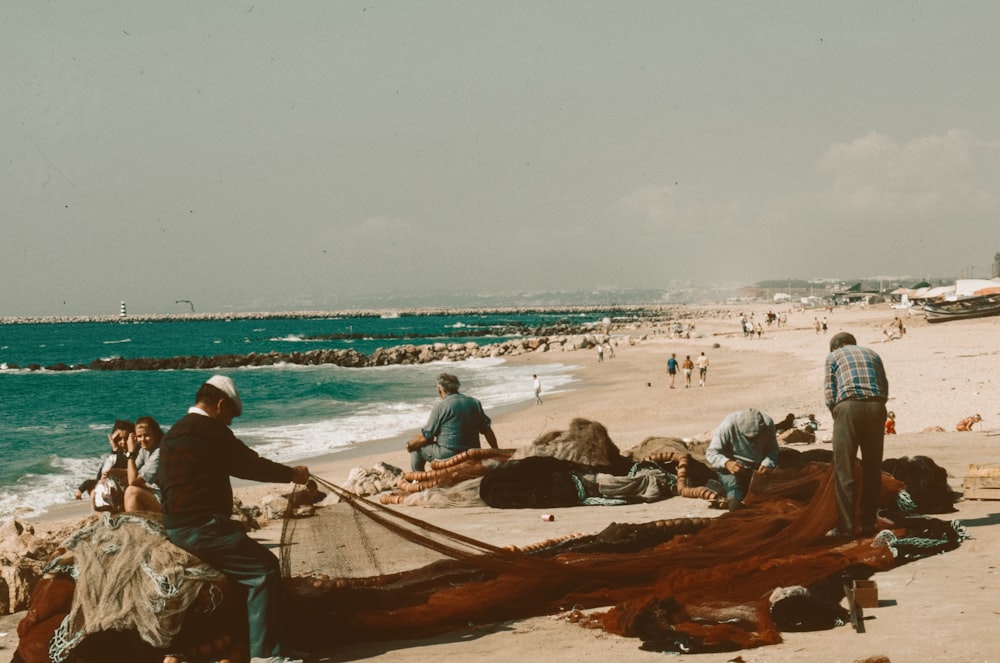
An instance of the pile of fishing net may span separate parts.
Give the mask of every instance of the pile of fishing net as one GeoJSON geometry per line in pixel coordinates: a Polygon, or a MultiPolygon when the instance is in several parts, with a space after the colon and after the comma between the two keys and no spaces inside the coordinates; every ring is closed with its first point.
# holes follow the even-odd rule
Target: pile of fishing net
{"type": "Polygon", "coordinates": [[[649,438],[633,451],[622,454],[601,423],[575,417],[567,429],[545,432],[530,444],[518,449],[470,449],[450,458],[431,462],[426,472],[404,472],[382,463],[374,468],[355,468],[348,479],[346,488],[359,495],[378,495],[382,504],[431,507],[490,506],[496,508],[538,508],[652,502],[679,495],[724,503],[723,496],[703,486],[714,475],[703,462],[704,456],[681,440],[674,438],[649,438]]]}
{"type": "Polygon", "coordinates": [[[837,521],[831,466],[825,463],[805,462],[755,478],[747,499],[748,508],[713,518],[687,518],[638,524],[615,524],[594,535],[541,542],[523,548],[494,546],[410,517],[406,510],[375,503],[323,482],[342,502],[317,509],[315,517],[285,521],[281,564],[292,596],[296,643],[308,649],[322,649],[347,640],[427,637],[442,632],[525,617],[601,608],[585,620],[611,633],[641,638],[647,648],[684,652],[727,651],[777,643],[782,630],[829,628],[845,622],[843,585],[909,561],[957,547],[965,535],[960,525],[915,514],[902,483],[883,473],[881,532],[874,539],[834,540],[824,535],[837,521]]]}
{"type": "MultiPolygon", "coordinates": [[[[578,621],[620,635],[640,638],[648,649],[685,652],[727,651],[777,643],[782,631],[828,628],[844,623],[844,584],[910,561],[958,547],[965,535],[960,525],[917,514],[949,510],[952,497],[941,469],[924,457],[888,461],[883,478],[878,536],[847,541],[826,538],[837,519],[831,466],[812,454],[783,449],[777,470],[754,477],[744,509],[714,518],[682,518],[641,523],[615,523],[591,535],[573,535],[517,547],[490,544],[412,517],[413,510],[362,496],[314,476],[339,502],[315,501],[319,489],[286,498],[280,548],[295,648],[330,651],[345,641],[417,638],[530,616],[580,613],[578,621]]],[[[246,654],[246,608],[242,590],[168,542],[156,516],[102,514],[85,523],[54,555],[18,629],[19,647],[13,661],[29,663],[153,662],[174,651],[190,662],[243,659],[246,654]]],[[[524,451],[472,453],[437,476],[451,476],[412,494],[474,483],[477,502],[510,508],[651,501],[671,496],[718,499],[703,483],[710,474],[690,444],[669,438],[650,439],[628,454],[620,454],[600,424],[576,419],[569,430],[547,435],[524,451]]]]}
{"type": "Polygon", "coordinates": [[[57,549],[33,590],[29,609],[18,626],[19,645],[13,660],[18,663],[163,662],[165,654],[173,653],[187,661],[231,659],[238,660],[247,657],[245,599],[242,590],[216,570],[168,542],[158,514],[104,513],[91,517],[57,549]]]}

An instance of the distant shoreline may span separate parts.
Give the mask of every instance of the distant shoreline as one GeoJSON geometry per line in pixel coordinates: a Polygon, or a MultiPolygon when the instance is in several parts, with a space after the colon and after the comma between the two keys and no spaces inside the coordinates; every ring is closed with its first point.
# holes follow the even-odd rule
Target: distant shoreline
{"type": "Polygon", "coordinates": [[[623,313],[632,312],[645,314],[668,313],[686,309],[691,310],[718,308],[725,308],[732,305],[643,304],[639,305],[573,305],[486,307],[433,307],[315,311],[212,313],[130,314],[123,318],[118,315],[80,316],[0,316],[0,324],[41,324],[137,322],[178,321],[210,321],[270,319],[302,319],[364,317],[422,317],[440,315],[563,313],[623,313]]]}

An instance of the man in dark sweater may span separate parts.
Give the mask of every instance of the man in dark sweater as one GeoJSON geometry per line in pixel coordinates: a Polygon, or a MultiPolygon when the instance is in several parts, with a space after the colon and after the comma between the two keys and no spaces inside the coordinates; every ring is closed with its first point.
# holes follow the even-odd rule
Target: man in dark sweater
{"type": "Polygon", "coordinates": [[[204,383],[196,394],[194,406],[170,430],[162,442],[160,456],[160,480],[164,527],[171,542],[225,573],[248,589],[247,598],[251,662],[293,663],[296,659],[285,657],[282,587],[279,564],[275,555],[259,543],[248,537],[242,525],[231,519],[233,496],[230,476],[264,482],[305,484],[309,477],[307,466],[289,467],[261,457],[237,438],[228,427],[242,411],[242,401],[230,377],[216,375],[204,383]]]}

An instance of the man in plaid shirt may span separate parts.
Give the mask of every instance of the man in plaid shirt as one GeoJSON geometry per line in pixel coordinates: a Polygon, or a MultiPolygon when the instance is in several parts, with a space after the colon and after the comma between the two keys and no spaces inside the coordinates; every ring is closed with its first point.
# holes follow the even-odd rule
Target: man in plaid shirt
{"type": "Polygon", "coordinates": [[[825,401],[833,417],[833,449],[839,526],[829,532],[828,536],[852,536],[856,535],[855,500],[855,466],[857,453],[860,448],[862,461],[862,479],[860,509],[860,532],[862,536],[870,536],[874,533],[880,488],[886,414],[885,404],[889,394],[887,379],[881,358],[873,350],[858,346],[854,336],[844,331],[831,337],[830,352],[825,361],[825,401]]]}

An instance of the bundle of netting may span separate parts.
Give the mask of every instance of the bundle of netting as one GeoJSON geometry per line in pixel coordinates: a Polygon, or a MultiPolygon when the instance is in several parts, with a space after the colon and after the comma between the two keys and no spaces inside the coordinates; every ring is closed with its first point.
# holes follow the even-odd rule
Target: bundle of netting
{"type": "Polygon", "coordinates": [[[826,463],[804,463],[801,467],[779,469],[754,478],[744,509],[712,518],[685,518],[636,524],[614,524],[594,535],[566,537],[523,547],[490,545],[414,518],[400,508],[369,501],[328,482],[319,480],[342,501],[319,508],[312,518],[286,518],[282,538],[282,567],[290,594],[296,642],[307,648],[333,647],[346,640],[424,637],[478,625],[576,610],[590,610],[584,621],[612,633],[641,638],[645,647],[678,652],[727,651],[778,643],[781,631],[829,628],[845,622],[844,585],[908,561],[957,547],[964,536],[960,525],[905,512],[909,504],[902,483],[883,473],[879,536],[845,541],[825,536],[837,521],[832,469],[826,463]]]}
{"type": "Polygon", "coordinates": [[[242,589],[215,569],[168,542],[158,513],[104,513],[90,517],[58,548],[33,589],[29,608],[18,626],[19,642],[12,663],[163,663],[167,655],[176,654],[173,660],[200,661],[240,661],[248,658],[245,598],[242,589]]]}
{"type": "MultiPolygon", "coordinates": [[[[612,524],[595,534],[563,536],[520,546],[487,543],[415,518],[409,500],[384,504],[319,478],[270,506],[284,505],[280,554],[295,649],[330,651],[346,641],[418,638],[533,616],[567,614],[574,622],[641,639],[644,647],[659,651],[706,652],[750,648],[778,642],[783,631],[827,629],[846,622],[845,585],[891,567],[957,547],[965,536],[962,526],[918,514],[952,511],[945,472],[926,457],[890,459],[883,466],[877,535],[845,541],[825,536],[838,523],[832,465],[783,448],[777,470],[754,475],[743,509],[711,517],[612,524]],[[340,501],[325,501],[317,483],[340,501]]],[[[104,514],[87,520],[57,550],[33,592],[29,609],[19,625],[15,663],[161,663],[169,653],[188,663],[246,660],[248,651],[246,602],[242,587],[168,542],[158,514],[104,514]]],[[[482,509],[646,502],[678,497],[720,502],[718,493],[707,487],[712,471],[695,457],[697,450],[677,439],[652,437],[631,453],[619,454],[601,425],[577,418],[568,431],[546,435],[517,453],[485,449],[430,466],[432,474],[410,476],[385,464],[370,476],[357,475],[354,485],[384,491],[386,486],[414,496],[432,492],[435,506],[475,502],[482,509]],[[419,491],[407,492],[399,486],[427,482],[419,491]]]]}

